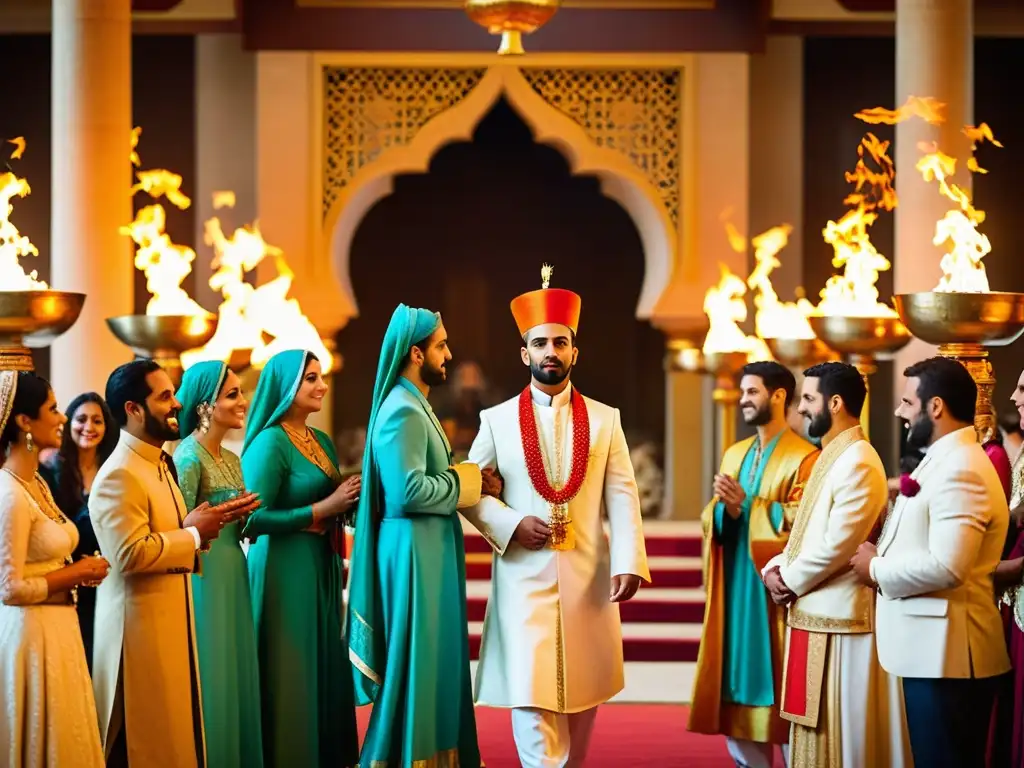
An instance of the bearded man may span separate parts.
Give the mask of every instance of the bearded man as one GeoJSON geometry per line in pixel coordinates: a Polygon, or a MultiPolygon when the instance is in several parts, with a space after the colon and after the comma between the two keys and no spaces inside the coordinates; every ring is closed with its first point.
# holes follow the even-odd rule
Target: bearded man
{"type": "Polygon", "coordinates": [[[189,513],[178,486],[173,463],[161,445],[179,438],[177,418],[181,408],[169,376],[154,360],[142,359],[122,365],[111,374],[106,387],[106,401],[121,430],[118,445],[96,475],[89,498],[89,513],[102,552],[112,565],[110,574],[97,591],[93,677],[100,728],[108,766],[166,766],[170,768],[193,768],[206,765],[198,664],[195,652],[191,573],[200,571],[201,546],[218,536],[224,525],[254,510],[258,503],[251,493],[214,507],[205,502],[189,513]]]}
{"type": "Polygon", "coordinates": [[[799,411],[808,422],[808,436],[821,439],[823,449],[807,482],[785,550],[762,569],[763,581],[776,605],[789,605],[781,710],[782,717],[792,723],[790,738],[790,764],[796,768],[859,768],[866,766],[900,767],[909,764],[898,681],[883,672],[875,657],[873,591],[857,579],[849,560],[868,537],[887,502],[888,493],[885,473],[879,456],[864,436],[859,421],[868,390],[858,369],[844,363],[827,362],[805,370],[799,411]]]}
{"type": "Polygon", "coordinates": [[[781,553],[787,541],[803,489],[820,451],[789,428],[786,414],[795,397],[795,376],[784,366],[774,361],[749,363],[742,369],[740,407],[745,424],[757,428],[757,434],[727,448],[713,486],[714,496],[701,515],[704,535],[704,582],[707,593],[704,621],[688,727],[693,732],[726,735],[729,752],[738,767],[772,768],[774,744],[787,745],[789,725],[779,717],[785,632],[785,610],[768,599],[759,572],[772,557],[781,553]]]}
{"type": "Polygon", "coordinates": [[[912,475],[918,490],[915,495],[899,497],[876,546],[863,543],[851,563],[862,583],[877,588],[877,645],[879,661],[887,672],[902,679],[907,721],[915,765],[932,767],[984,765],[989,721],[1000,677],[1010,669],[1000,614],[993,597],[993,573],[1000,561],[1010,514],[999,476],[980,444],[974,425],[978,387],[960,362],[939,356],[907,367],[904,391],[896,415],[910,424],[907,442],[910,449],[927,447],[927,453],[912,475]]]}
{"type": "Polygon", "coordinates": [[[463,512],[495,549],[491,591],[476,682],[476,702],[484,706],[512,708],[512,726],[521,764],[526,768],[583,766],[597,707],[624,688],[622,639],[618,603],[632,598],[643,580],[650,580],[642,529],[638,492],[618,410],[585,397],[570,384],[570,374],[577,361],[576,335],[581,306],[580,296],[567,290],[547,288],[551,268],[545,268],[543,289],[518,296],[510,305],[522,339],[521,358],[532,379],[519,396],[482,412],[480,428],[468,458],[482,468],[496,468],[504,478],[504,501],[489,497],[463,512]],[[610,528],[610,546],[603,527],[605,510],[610,528]]]}

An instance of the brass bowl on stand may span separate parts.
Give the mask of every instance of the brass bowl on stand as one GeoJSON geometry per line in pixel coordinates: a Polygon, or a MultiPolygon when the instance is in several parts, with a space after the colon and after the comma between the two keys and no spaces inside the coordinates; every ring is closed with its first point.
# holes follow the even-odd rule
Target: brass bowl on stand
{"type": "Polygon", "coordinates": [[[85,294],[51,290],[30,290],[26,291],[0,291],[0,370],[32,371],[34,366],[30,348],[42,348],[50,345],[54,340],[72,327],[79,317],[86,298],[85,294]]]}
{"type": "Polygon", "coordinates": [[[465,0],[464,9],[470,19],[487,30],[492,35],[501,35],[501,43],[498,51],[498,55],[521,55],[525,53],[522,43],[522,35],[531,33],[543,26],[555,15],[561,5],[561,0],[465,0]]]}
{"type": "Polygon", "coordinates": [[[198,315],[126,315],[107,319],[108,327],[120,341],[130,348],[136,356],[152,358],[168,372],[177,387],[180,383],[182,374],[181,353],[204,346],[213,336],[217,329],[218,316],[211,313],[198,315]]]}
{"type": "Polygon", "coordinates": [[[992,398],[996,382],[986,347],[1010,345],[1024,334],[1024,294],[996,292],[982,293],[920,292],[895,296],[894,301],[898,313],[912,334],[926,343],[937,345],[939,355],[957,360],[965,366],[976,382],[978,395],[975,418],[975,426],[981,441],[986,443],[996,435],[995,415],[992,398]]]}

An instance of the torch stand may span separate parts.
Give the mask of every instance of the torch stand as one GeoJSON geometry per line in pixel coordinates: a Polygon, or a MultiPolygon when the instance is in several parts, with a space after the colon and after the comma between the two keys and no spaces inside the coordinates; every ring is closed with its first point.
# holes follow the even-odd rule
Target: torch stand
{"type": "Polygon", "coordinates": [[[975,427],[982,444],[995,437],[996,424],[992,398],[996,382],[985,346],[1006,346],[1017,340],[1024,331],[1024,293],[953,293],[923,292],[893,297],[896,308],[913,335],[927,343],[937,345],[939,355],[958,360],[969,371],[977,386],[975,427]]]}
{"type": "Polygon", "coordinates": [[[159,315],[139,315],[121,316],[107,319],[108,327],[119,340],[131,349],[136,357],[150,357],[168,372],[176,388],[180,385],[183,372],[180,356],[182,352],[202,347],[212,338],[217,328],[218,316],[208,313],[204,315],[185,316],[159,315]]]}

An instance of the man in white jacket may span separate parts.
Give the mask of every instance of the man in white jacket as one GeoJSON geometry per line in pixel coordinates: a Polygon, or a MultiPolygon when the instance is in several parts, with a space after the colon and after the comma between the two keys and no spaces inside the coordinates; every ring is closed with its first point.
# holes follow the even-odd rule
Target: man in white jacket
{"type": "Polygon", "coordinates": [[[915,765],[932,768],[983,765],[990,717],[996,691],[997,677],[1010,669],[1001,619],[994,597],[992,575],[1001,558],[1010,515],[999,477],[979,441],[974,425],[977,388],[969,372],[957,360],[935,357],[909,367],[897,415],[909,423],[908,448],[927,448],[927,454],[912,475],[918,489],[913,496],[900,496],[880,535],[878,546],[862,545],[852,563],[861,581],[877,587],[877,646],[880,663],[889,673],[902,677],[907,720],[915,765]]]}
{"type": "Polygon", "coordinates": [[[526,768],[557,768],[583,765],[597,708],[624,687],[623,649],[618,603],[631,598],[649,575],[636,485],[618,410],[582,396],[570,383],[569,376],[578,356],[575,341],[581,305],[580,296],[566,290],[547,288],[547,267],[543,289],[519,296],[511,305],[523,342],[521,359],[531,372],[531,380],[520,395],[482,413],[480,429],[470,451],[469,462],[499,470],[504,480],[504,502],[490,497],[463,512],[495,549],[491,596],[486,614],[475,700],[484,706],[512,708],[513,731],[521,763],[526,768]],[[610,530],[610,547],[603,526],[606,511],[610,530]]]}

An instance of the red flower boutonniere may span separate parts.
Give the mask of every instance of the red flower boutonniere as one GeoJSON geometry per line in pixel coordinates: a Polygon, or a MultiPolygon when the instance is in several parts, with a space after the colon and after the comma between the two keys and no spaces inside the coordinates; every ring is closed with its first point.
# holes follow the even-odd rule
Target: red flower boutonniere
{"type": "Polygon", "coordinates": [[[908,474],[902,474],[900,477],[900,495],[908,498],[912,498],[920,492],[921,488],[920,484],[908,474]]]}

